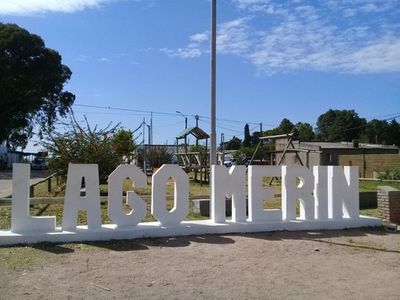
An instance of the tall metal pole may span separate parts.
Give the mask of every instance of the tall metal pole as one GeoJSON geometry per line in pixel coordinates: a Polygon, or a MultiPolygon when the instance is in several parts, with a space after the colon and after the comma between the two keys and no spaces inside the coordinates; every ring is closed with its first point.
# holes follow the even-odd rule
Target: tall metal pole
{"type": "Polygon", "coordinates": [[[150,135],[149,144],[153,144],[153,112],[151,112],[150,125],[150,135]]]}
{"type": "Polygon", "coordinates": [[[149,125],[147,125],[148,131],[148,144],[151,145],[151,126],[149,125]]]}
{"type": "Polygon", "coordinates": [[[211,124],[210,147],[210,165],[216,165],[217,156],[216,153],[216,110],[216,0],[212,0],[211,7],[211,124]]]}
{"type": "MultiPolygon", "coordinates": [[[[263,163],[263,150],[262,152],[263,147],[261,147],[260,152],[260,159],[262,165],[263,163]]],[[[260,125],[260,137],[261,137],[263,136],[262,131],[263,133],[262,122],[258,125],[260,125]]]]}
{"type": "Polygon", "coordinates": [[[146,169],[146,152],[145,135],[145,131],[146,125],[145,118],[143,118],[142,127],[143,125],[143,172],[144,170],[145,174],[147,174],[146,169]]]}
{"type": "Polygon", "coordinates": [[[145,118],[143,118],[142,127],[143,125],[143,131],[142,142],[144,146],[145,144],[145,131],[146,125],[145,118]]]}

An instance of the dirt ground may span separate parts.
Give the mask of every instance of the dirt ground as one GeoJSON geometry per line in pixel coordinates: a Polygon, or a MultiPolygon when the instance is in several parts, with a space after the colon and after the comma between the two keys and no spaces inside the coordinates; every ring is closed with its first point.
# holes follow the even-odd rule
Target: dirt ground
{"type": "MultiPolygon", "coordinates": [[[[278,299],[400,299],[400,233],[387,233],[381,229],[358,229],[354,230],[310,232],[281,232],[250,234],[215,235],[172,238],[146,239],[131,241],[117,241],[97,243],[46,245],[34,246],[35,256],[45,255],[46,259],[37,261],[29,267],[22,262],[13,267],[0,265],[0,299],[7,299],[278,299]]],[[[10,247],[1,249],[12,255],[23,247],[10,247]]]]}

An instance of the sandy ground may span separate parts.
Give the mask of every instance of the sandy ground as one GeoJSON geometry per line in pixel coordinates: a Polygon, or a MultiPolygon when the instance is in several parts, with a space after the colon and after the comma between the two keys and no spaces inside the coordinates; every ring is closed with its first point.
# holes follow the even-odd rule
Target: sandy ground
{"type": "Polygon", "coordinates": [[[359,229],[354,230],[311,232],[276,232],[272,233],[195,236],[174,238],[147,239],[132,241],[88,244],[60,245],[52,247],[52,251],[57,250],[57,259],[52,262],[45,262],[26,270],[0,269],[0,298],[7,299],[273,299],[400,299],[400,233],[388,233],[382,230],[359,229]]]}

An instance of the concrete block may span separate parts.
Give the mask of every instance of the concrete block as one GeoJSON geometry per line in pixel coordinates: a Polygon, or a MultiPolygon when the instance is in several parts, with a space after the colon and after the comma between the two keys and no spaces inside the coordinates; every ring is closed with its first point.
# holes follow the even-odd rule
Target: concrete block
{"type": "Polygon", "coordinates": [[[377,197],[377,192],[360,192],[359,195],[359,201],[360,209],[373,208],[377,208],[378,204],[377,197]]]}
{"type": "MultiPolygon", "coordinates": [[[[193,199],[192,202],[192,209],[193,213],[197,213],[201,215],[202,216],[209,217],[210,215],[210,200],[208,199],[193,199]]],[[[230,198],[226,198],[225,203],[225,215],[228,216],[232,216],[232,201],[230,198]]],[[[248,215],[248,201],[246,201],[246,215],[248,215]]]]}

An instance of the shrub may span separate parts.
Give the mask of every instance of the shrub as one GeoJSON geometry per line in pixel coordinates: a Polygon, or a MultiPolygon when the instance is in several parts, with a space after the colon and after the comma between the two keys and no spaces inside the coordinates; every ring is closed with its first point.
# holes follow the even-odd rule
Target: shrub
{"type": "Polygon", "coordinates": [[[96,125],[93,130],[86,119],[86,127],[82,127],[72,116],[69,124],[66,124],[65,132],[54,132],[49,135],[44,145],[52,155],[49,160],[49,167],[51,171],[56,172],[65,179],[66,177],[69,163],[98,164],[100,182],[105,183],[109,175],[120,163],[124,162],[126,151],[130,151],[134,146],[133,137],[131,132],[124,132],[123,129],[119,129],[119,124],[111,128],[111,122],[105,129],[98,129],[96,125]]]}
{"type": "Polygon", "coordinates": [[[388,168],[384,169],[384,171],[380,173],[379,178],[379,179],[386,180],[400,180],[400,168],[391,167],[393,168],[388,168]]]}

